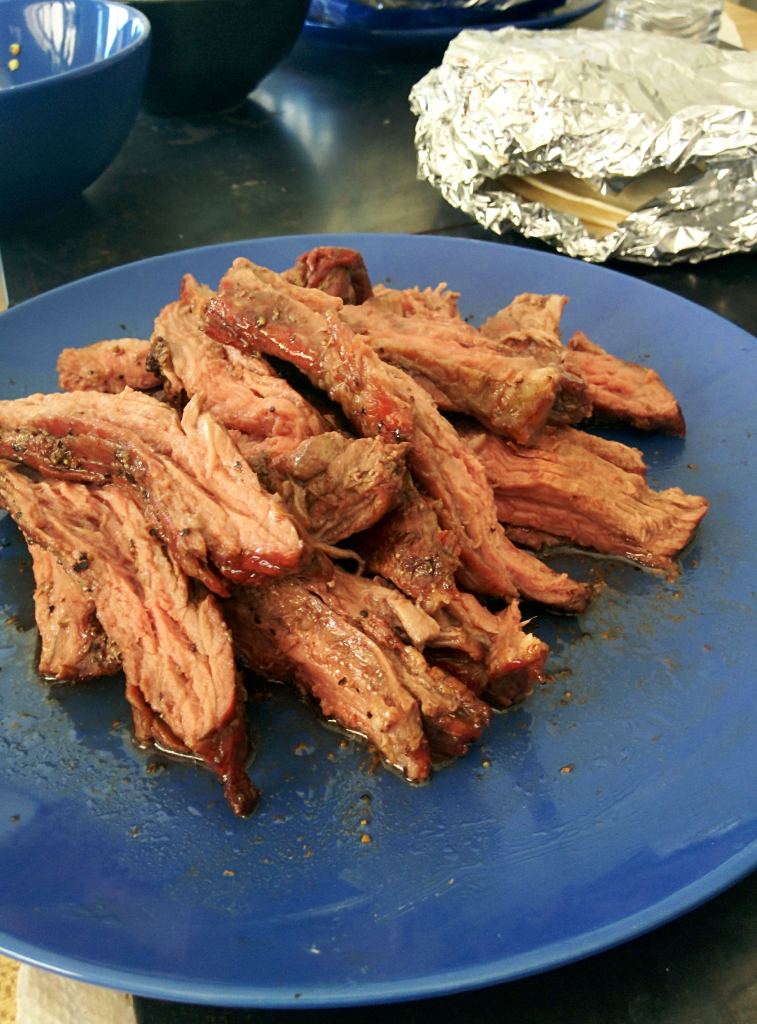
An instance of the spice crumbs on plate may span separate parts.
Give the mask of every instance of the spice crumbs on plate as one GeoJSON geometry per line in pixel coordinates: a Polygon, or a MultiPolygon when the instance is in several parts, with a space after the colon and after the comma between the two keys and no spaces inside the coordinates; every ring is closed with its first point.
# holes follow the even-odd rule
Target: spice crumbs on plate
{"type": "Polygon", "coordinates": [[[9,48],[10,52],[13,56],[17,56],[21,50],[21,46],[19,42],[15,42],[10,44],[9,48]]]}
{"type": "Polygon", "coordinates": [[[371,842],[372,841],[370,835],[366,834],[361,835],[361,843],[366,844],[371,842]]]}
{"type": "Polygon", "coordinates": [[[569,773],[573,771],[574,770],[574,766],[572,763],[561,768],[560,771],[562,773],[569,773]]]}
{"type": "Polygon", "coordinates": [[[7,65],[10,71],[16,71],[19,67],[19,63],[18,59],[14,58],[9,60],[7,65]]]}
{"type": "Polygon", "coordinates": [[[223,871],[223,875],[226,876],[234,876],[235,872],[227,869],[223,871]]]}

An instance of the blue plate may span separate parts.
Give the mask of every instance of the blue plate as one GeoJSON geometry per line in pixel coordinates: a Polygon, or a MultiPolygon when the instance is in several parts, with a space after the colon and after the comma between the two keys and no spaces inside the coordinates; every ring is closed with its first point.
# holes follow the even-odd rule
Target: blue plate
{"type": "Polygon", "coordinates": [[[447,28],[483,25],[487,22],[502,24],[506,20],[529,18],[553,9],[557,4],[557,0],[510,0],[506,10],[498,9],[492,4],[486,3],[471,7],[436,6],[425,9],[403,8],[396,9],[388,8],[377,9],[355,0],[311,0],[307,21],[334,26],[351,27],[363,30],[406,30],[438,27],[447,28]]]}
{"type": "Polygon", "coordinates": [[[251,774],[265,794],[253,819],[233,819],[211,774],[187,762],[167,764],[133,750],[121,680],[49,688],[36,674],[29,560],[17,531],[6,517],[0,554],[0,666],[0,950],[87,981],[164,999],[259,1007],[337,1006],[443,994],[538,972],[617,944],[691,909],[757,866],[757,711],[754,596],[757,483],[753,469],[757,340],[709,311],[630,277],[567,258],[502,245],[431,237],[347,235],[261,239],[181,252],[118,268],[45,294],[0,315],[0,383],[5,397],[55,389],[55,359],[60,348],[123,335],[147,336],[156,310],[174,298],[186,270],[213,286],[237,254],[281,270],[316,242],[360,247],[375,281],[426,286],[445,281],[463,294],[462,313],[481,320],[523,290],[567,293],[566,332],[579,328],[616,354],[656,367],[682,403],[689,427],[687,439],[629,436],[645,451],[651,484],[705,494],[713,503],[674,583],[620,563],[575,556],[555,563],[606,584],[586,613],[576,618],[540,615],[535,629],[551,643],[550,682],[517,711],[496,717],[482,744],[417,789],[372,763],[363,747],[323,728],[282,686],[251,708],[250,721],[260,747],[251,774]]]}
{"type": "Polygon", "coordinates": [[[569,0],[566,4],[553,9],[553,3],[545,4],[546,13],[535,15],[531,4],[521,13],[511,12],[509,17],[503,16],[498,20],[464,26],[455,15],[448,24],[422,28],[377,28],[366,23],[364,18],[350,21],[350,12],[359,5],[341,0],[319,0],[331,13],[332,21],[313,20],[313,6],[302,31],[308,38],[330,44],[361,47],[427,49],[445,47],[465,27],[472,29],[477,28],[493,31],[505,27],[532,29],[551,29],[564,27],[599,7],[603,0],[569,0]]]}

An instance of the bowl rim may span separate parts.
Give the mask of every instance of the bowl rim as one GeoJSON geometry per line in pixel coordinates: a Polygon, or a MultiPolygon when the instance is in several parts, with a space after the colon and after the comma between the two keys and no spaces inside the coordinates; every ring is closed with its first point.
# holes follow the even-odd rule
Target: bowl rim
{"type": "Polygon", "coordinates": [[[94,73],[104,66],[113,64],[125,59],[137,49],[150,42],[151,28],[149,20],[143,12],[117,0],[74,0],[77,6],[84,7],[103,5],[107,7],[123,7],[128,11],[133,19],[141,23],[143,30],[141,35],[122,49],[96,62],[90,62],[80,67],[64,70],[56,74],[9,86],[0,90],[0,106],[5,102],[4,98],[45,87],[50,84],[64,80],[68,81],[84,77],[94,73]]]}

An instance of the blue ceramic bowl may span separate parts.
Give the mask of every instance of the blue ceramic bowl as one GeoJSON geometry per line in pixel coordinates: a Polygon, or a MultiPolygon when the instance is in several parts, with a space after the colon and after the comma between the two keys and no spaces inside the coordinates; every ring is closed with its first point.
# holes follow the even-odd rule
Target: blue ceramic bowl
{"type": "Polygon", "coordinates": [[[6,228],[25,218],[48,213],[70,201],[101,174],[119,152],[137,115],[149,59],[150,25],[144,15],[127,6],[105,0],[0,0],[0,228],[6,228]]]}

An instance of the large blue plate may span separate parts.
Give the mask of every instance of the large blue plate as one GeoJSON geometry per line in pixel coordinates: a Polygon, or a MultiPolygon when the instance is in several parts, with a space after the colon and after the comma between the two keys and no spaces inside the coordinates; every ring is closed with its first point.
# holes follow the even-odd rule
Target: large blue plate
{"type": "MultiPolygon", "coordinates": [[[[551,642],[553,677],[519,710],[496,718],[482,745],[417,789],[371,763],[364,749],[323,728],[281,686],[250,712],[260,749],[251,773],[265,794],[252,820],[233,820],[210,774],[185,762],[162,769],[132,748],[120,680],[49,689],[36,675],[29,563],[15,528],[5,519],[0,594],[9,611],[0,621],[0,948],[11,955],[85,980],[165,999],[266,1007],[332,1006],[445,993],[538,972],[620,942],[692,908],[738,879],[757,865],[757,691],[755,657],[755,339],[708,311],[629,277],[562,257],[494,244],[424,237],[366,235],[320,238],[362,248],[374,281],[433,286],[442,279],[463,293],[462,313],[484,318],[522,290],[571,295],[564,328],[580,328],[615,353],[656,367],[681,400],[689,426],[688,438],[632,438],[645,450],[654,487],[678,485],[708,497],[713,505],[674,583],[626,566],[586,559],[573,567],[589,577],[601,569],[606,587],[579,619],[540,616],[536,628],[551,642]]],[[[0,316],[1,393],[14,396],[55,389],[55,356],[62,347],[125,334],[147,335],[155,312],[174,297],[185,270],[213,285],[236,254],[282,270],[317,239],[291,237],[243,242],[177,253],[112,270],[34,299],[0,316]]]]}
{"type": "MultiPolygon", "coordinates": [[[[444,47],[456,37],[463,27],[493,31],[505,27],[540,30],[562,28],[600,7],[602,0],[567,0],[567,3],[541,14],[519,14],[516,9],[503,15],[499,20],[463,26],[456,20],[450,24],[419,28],[378,28],[347,19],[344,23],[330,23],[314,19],[310,16],[306,19],[303,31],[308,38],[329,44],[352,47],[363,47],[381,49],[428,49],[444,47]]],[[[334,13],[337,17],[342,13],[332,5],[334,13]]],[[[324,4],[329,5],[329,0],[323,0],[324,4]]]]}

